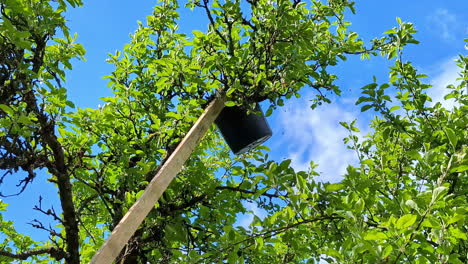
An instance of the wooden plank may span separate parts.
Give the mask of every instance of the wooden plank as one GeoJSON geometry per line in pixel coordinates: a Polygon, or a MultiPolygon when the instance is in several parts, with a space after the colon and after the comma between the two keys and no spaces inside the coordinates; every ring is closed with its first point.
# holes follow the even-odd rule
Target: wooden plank
{"type": "Polygon", "coordinates": [[[103,264],[112,263],[121,251],[154,206],[160,197],[175,177],[200,141],[224,107],[225,98],[220,96],[214,99],[205,110],[161,168],[148,185],[144,192],[141,196],[130,209],[115,228],[107,240],[93,257],[90,263],[95,264],[103,264]]]}

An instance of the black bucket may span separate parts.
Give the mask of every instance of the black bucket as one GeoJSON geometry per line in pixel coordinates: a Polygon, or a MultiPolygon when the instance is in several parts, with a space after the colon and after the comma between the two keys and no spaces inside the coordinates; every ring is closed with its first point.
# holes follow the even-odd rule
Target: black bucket
{"type": "Polygon", "coordinates": [[[263,114],[261,116],[254,113],[247,114],[247,111],[237,106],[231,107],[224,107],[215,122],[228,145],[235,155],[244,153],[263,143],[272,136],[272,131],[268,124],[266,119],[264,116],[259,104],[257,104],[254,110],[263,114]]]}

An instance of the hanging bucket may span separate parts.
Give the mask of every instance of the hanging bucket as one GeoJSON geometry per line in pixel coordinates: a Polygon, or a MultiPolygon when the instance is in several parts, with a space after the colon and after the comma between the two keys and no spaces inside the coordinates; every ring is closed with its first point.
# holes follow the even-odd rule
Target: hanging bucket
{"type": "Polygon", "coordinates": [[[235,155],[244,153],[263,143],[272,136],[272,132],[262,111],[259,104],[257,103],[254,111],[260,112],[263,115],[258,115],[254,113],[247,114],[247,111],[237,106],[231,107],[224,107],[215,122],[229,147],[235,155]]]}

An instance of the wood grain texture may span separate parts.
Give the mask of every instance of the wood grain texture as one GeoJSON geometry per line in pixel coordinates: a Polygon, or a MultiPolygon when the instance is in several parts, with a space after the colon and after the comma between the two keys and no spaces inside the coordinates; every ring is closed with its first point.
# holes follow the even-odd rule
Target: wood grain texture
{"type": "Polygon", "coordinates": [[[177,147],[148,185],[144,192],[121,220],[106,241],[93,257],[90,263],[95,264],[103,264],[112,263],[154,206],[160,197],[175,177],[200,141],[224,107],[225,98],[220,96],[214,99],[208,106],[177,147]]]}

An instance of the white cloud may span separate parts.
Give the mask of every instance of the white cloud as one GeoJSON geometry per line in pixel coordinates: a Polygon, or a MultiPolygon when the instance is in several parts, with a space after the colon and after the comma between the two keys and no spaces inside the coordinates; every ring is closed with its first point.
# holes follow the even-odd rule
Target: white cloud
{"type": "Polygon", "coordinates": [[[267,215],[266,211],[258,207],[256,203],[248,202],[243,202],[244,207],[246,208],[248,212],[247,213],[238,215],[238,220],[235,226],[240,226],[246,228],[244,229],[249,229],[249,227],[253,220],[255,215],[262,219],[267,215]]]}
{"type": "Polygon", "coordinates": [[[335,182],[340,181],[348,165],[357,163],[357,158],[354,151],[347,149],[343,142],[343,138],[348,136],[348,131],[338,123],[344,121],[349,122],[355,119],[358,114],[345,110],[344,104],[336,102],[331,104],[323,105],[314,110],[310,109],[310,102],[304,99],[301,100],[292,100],[281,110],[275,121],[282,134],[274,148],[284,150],[283,157],[292,160],[292,166],[297,170],[308,170],[310,161],[313,161],[320,166],[316,169],[321,175],[317,180],[325,182],[335,182]]]}
{"type": "Polygon", "coordinates": [[[459,81],[455,81],[459,76],[460,68],[456,65],[455,61],[455,57],[444,62],[437,67],[433,70],[431,72],[434,77],[431,79],[430,83],[433,87],[429,88],[427,93],[432,99],[432,106],[437,102],[441,102],[442,105],[447,109],[452,109],[455,103],[454,99],[445,100],[444,96],[450,92],[446,87],[451,84],[459,84],[459,81]]]}
{"type": "Polygon", "coordinates": [[[429,23],[432,30],[437,34],[445,41],[451,41],[455,39],[455,34],[458,29],[460,25],[457,22],[457,18],[454,14],[450,13],[447,9],[440,8],[435,10],[432,14],[428,16],[429,23]]]}

